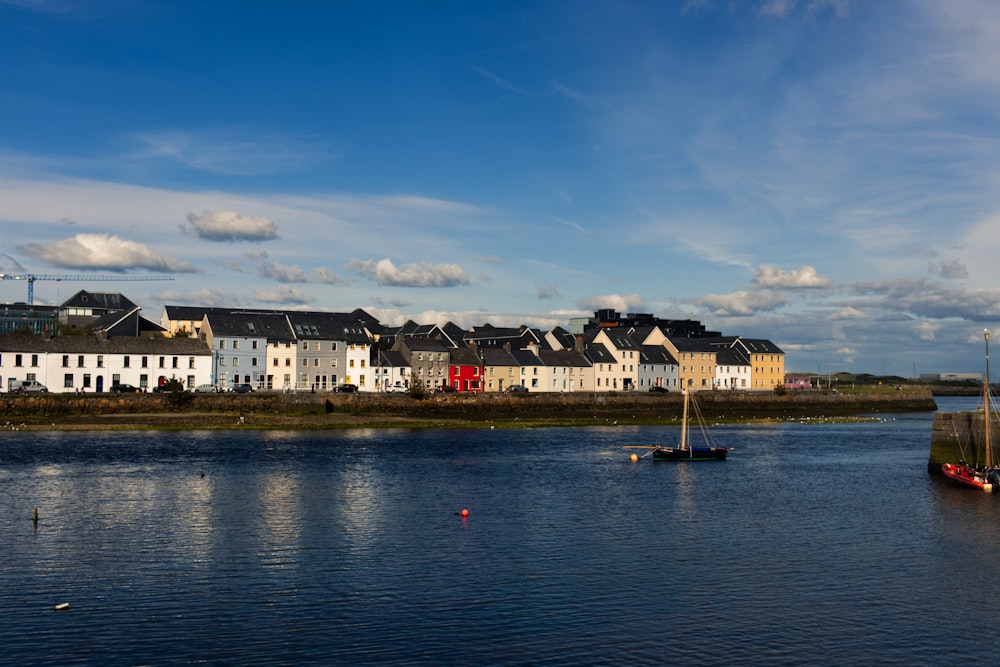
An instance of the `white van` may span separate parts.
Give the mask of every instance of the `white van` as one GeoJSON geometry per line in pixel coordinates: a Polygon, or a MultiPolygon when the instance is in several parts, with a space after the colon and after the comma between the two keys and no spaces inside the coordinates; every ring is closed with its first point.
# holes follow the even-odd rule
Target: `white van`
{"type": "Polygon", "coordinates": [[[23,381],[13,381],[8,384],[8,391],[11,393],[43,393],[48,392],[48,388],[35,380],[25,380],[23,381]]]}

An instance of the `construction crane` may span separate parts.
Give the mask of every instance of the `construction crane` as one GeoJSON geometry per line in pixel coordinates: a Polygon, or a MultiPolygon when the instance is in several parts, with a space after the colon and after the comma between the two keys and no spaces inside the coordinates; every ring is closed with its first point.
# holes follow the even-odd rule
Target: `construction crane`
{"type": "Polygon", "coordinates": [[[38,280],[73,281],[140,281],[173,280],[173,276],[159,275],[136,276],[128,275],[88,275],[84,274],[74,275],[32,274],[14,274],[0,273],[0,280],[26,280],[28,285],[28,305],[33,305],[34,293],[34,282],[38,280]]]}

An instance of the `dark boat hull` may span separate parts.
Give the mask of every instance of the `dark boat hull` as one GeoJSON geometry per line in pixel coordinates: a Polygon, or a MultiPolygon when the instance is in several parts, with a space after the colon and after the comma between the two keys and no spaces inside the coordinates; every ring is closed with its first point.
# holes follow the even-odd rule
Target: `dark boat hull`
{"type": "Polygon", "coordinates": [[[658,447],[652,450],[652,457],[653,461],[669,461],[673,462],[696,461],[716,461],[725,460],[727,455],[728,449],[721,447],[700,447],[686,448],[658,447]]]}

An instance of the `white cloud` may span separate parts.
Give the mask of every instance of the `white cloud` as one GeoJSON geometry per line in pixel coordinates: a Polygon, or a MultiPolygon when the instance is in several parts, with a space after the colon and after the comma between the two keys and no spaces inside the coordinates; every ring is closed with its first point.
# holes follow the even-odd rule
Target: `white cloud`
{"type": "Polygon", "coordinates": [[[261,277],[273,279],[282,283],[302,283],[306,282],[306,274],[300,267],[285,265],[276,261],[259,267],[258,273],[261,277]]]}
{"type": "Polygon", "coordinates": [[[282,286],[276,291],[256,291],[253,298],[262,303],[284,305],[306,305],[315,302],[315,298],[307,295],[297,288],[291,288],[282,286]]]}
{"type": "Polygon", "coordinates": [[[779,293],[767,290],[753,290],[749,291],[739,291],[729,294],[709,295],[693,300],[693,302],[707,307],[716,315],[741,316],[749,316],[768,311],[776,310],[787,303],[787,299],[779,293]]]}
{"type": "Polygon", "coordinates": [[[198,272],[194,266],[188,263],[160,255],[141,243],[125,240],[115,235],[96,233],[82,233],[67,239],[49,244],[39,243],[30,243],[18,247],[19,251],[55,266],[70,268],[122,271],[129,269],[146,269],[165,272],[188,273],[198,272]]]}
{"type": "Polygon", "coordinates": [[[386,258],[378,261],[368,260],[351,260],[348,265],[350,269],[375,281],[378,285],[408,287],[453,287],[459,285],[468,285],[470,281],[464,270],[458,264],[436,264],[418,263],[404,264],[397,267],[390,259],[386,258]]]}
{"type": "Polygon", "coordinates": [[[186,217],[190,226],[180,225],[183,231],[204,240],[215,241],[264,241],[277,239],[277,225],[266,217],[247,217],[233,211],[212,211],[206,210],[200,216],[189,212],[186,217]]]}
{"type": "Polygon", "coordinates": [[[819,275],[813,266],[805,266],[789,271],[785,271],[777,267],[769,265],[761,265],[756,267],[752,280],[753,284],[762,287],[787,288],[804,288],[827,287],[831,281],[826,277],[819,275]]]}
{"type": "Polygon", "coordinates": [[[562,295],[556,285],[544,285],[538,287],[536,293],[538,300],[543,300],[561,298],[562,295]]]}
{"type": "Polygon", "coordinates": [[[635,293],[628,295],[624,295],[613,294],[589,297],[580,300],[577,305],[581,309],[590,313],[602,309],[611,309],[621,312],[632,312],[645,308],[645,301],[641,295],[635,293]]]}

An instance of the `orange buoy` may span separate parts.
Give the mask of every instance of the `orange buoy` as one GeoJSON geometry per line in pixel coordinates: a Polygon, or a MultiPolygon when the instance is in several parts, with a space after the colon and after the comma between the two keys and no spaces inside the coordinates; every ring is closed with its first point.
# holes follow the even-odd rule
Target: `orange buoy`
{"type": "Polygon", "coordinates": [[[469,513],[467,509],[462,509],[461,512],[461,516],[463,520],[468,518],[469,513]]]}
{"type": "Polygon", "coordinates": [[[636,462],[640,459],[639,458],[636,453],[632,453],[630,459],[632,462],[636,462]]]}

